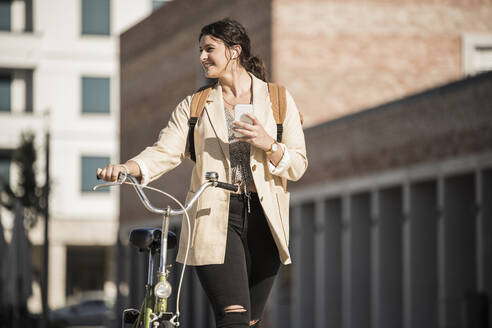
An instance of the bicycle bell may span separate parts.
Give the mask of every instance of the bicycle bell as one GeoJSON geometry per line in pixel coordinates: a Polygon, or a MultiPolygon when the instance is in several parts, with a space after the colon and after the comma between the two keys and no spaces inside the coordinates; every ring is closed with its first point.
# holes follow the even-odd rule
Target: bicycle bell
{"type": "Polygon", "coordinates": [[[216,172],[206,172],[205,177],[206,180],[209,181],[215,182],[218,181],[218,173],[216,172]]]}

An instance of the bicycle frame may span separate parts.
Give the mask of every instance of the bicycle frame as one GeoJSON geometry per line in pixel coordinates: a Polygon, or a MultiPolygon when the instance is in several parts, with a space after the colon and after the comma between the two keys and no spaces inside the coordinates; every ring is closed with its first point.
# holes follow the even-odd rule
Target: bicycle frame
{"type": "MultiPolygon", "coordinates": [[[[170,217],[185,214],[194,204],[205,190],[210,187],[217,187],[235,192],[237,192],[238,186],[218,181],[218,174],[214,172],[207,172],[205,178],[207,180],[199,189],[182,209],[174,210],[169,207],[163,208],[154,207],[150,202],[136,178],[128,174],[121,172],[116,182],[105,183],[97,185],[92,189],[95,190],[106,187],[122,185],[125,181],[130,180],[129,184],[133,186],[140,200],[149,211],[163,216],[160,242],[161,240],[158,276],[157,282],[154,286],[153,270],[155,253],[149,250],[149,261],[147,282],[145,286],[145,296],[139,312],[133,309],[127,309],[123,311],[123,326],[126,321],[127,317],[131,317],[131,321],[138,314],[137,318],[132,322],[134,328],[169,327],[179,326],[179,310],[175,316],[172,312],[167,312],[167,300],[171,295],[171,284],[167,281],[168,275],[167,264],[167,253],[169,226],[170,217]]],[[[186,266],[184,264],[182,275],[186,266]]],[[[176,305],[178,310],[179,304],[176,305]]]]}

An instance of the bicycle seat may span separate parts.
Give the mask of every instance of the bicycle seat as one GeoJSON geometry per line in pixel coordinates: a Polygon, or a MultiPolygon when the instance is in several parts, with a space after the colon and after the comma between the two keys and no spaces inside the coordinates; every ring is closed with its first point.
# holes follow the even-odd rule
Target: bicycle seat
{"type": "MultiPolygon", "coordinates": [[[[160,228],[138,228],[131,231],[130,236],[130,240],[131,244],[137,247],[141,251],[150,251],[148,250],[156,251],[160,250],[161,237],[162,233],[160,228]]],[[[177,240],[176,234],[171,231],[168,231],[168,241],[167,245],[168,249],[172,249],[176,246],[177,240]]]]}

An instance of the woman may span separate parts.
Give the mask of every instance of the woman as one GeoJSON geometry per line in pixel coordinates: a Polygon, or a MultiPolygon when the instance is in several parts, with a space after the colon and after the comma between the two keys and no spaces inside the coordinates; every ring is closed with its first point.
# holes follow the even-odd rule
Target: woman
{"type": "MultiPolygon", "coordinates": [[[[288,248],[288,228],[289,194],[282,188],[282,178],[297,180],[302,176],[307,167],[304,138],[298,111],[292,98],[287,91],[286,117],[283,123],[282,143],[276,143],[276,125],[271,107],[264,66],[258,58],[251,55],[250,41],[243,26],[230,18],[204,26],[199,37],[200,60],[207,78],[218,79],[208,96],[204,110],[195,128],[194,137],[196,160],[192,175],[187,201],[204,181],[205,171],[216,171],[223,180],[239,185],[239,193],[233,194],[218,188],[211,188],[204,193],[190,213],[192,238],[187,264],[196,266],[196,272],[206,293],[214,308],[217,327],[258,327],[269,294],[281,262],[287,264],[291,263],[288,248]],[[254,115],[249,115],[253,124],[234,121],[234,108],[235,104],[253,104],[254,115]],[[244,137],[234,138],[234,132],[240,132],[244,137]]],[[[110,165],[98,170],[98,176],[108,181],[116,180],[118,172],[125,171],[148,183],[177,166],[189,155],[187,151],[188,124],[192,95],[180,103],[172,114],[167,126],[161,131],[158,142],[124,164],[110,165]]],[[[186,247],[187,227],[183,224],[177,260],[183,263],[186,247]]]]}

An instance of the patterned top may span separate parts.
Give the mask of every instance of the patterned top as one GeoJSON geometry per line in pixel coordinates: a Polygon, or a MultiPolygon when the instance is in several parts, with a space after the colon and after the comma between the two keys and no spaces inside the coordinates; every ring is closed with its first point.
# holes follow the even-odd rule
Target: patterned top
{"type": "Polygon", "coordinates": [[[243,190],[246,191],[249,186],[253,185],[253,179],[250,167],[250,144],[246,142],[234,141],[235,138],[233,129],[233,124],[234,118],[228,109],[224,108],[225,114],[228,131],[228,135],[230,158],[232,173],[231,171],[232,184],[238,183],[242,185],[243,190]]]}

